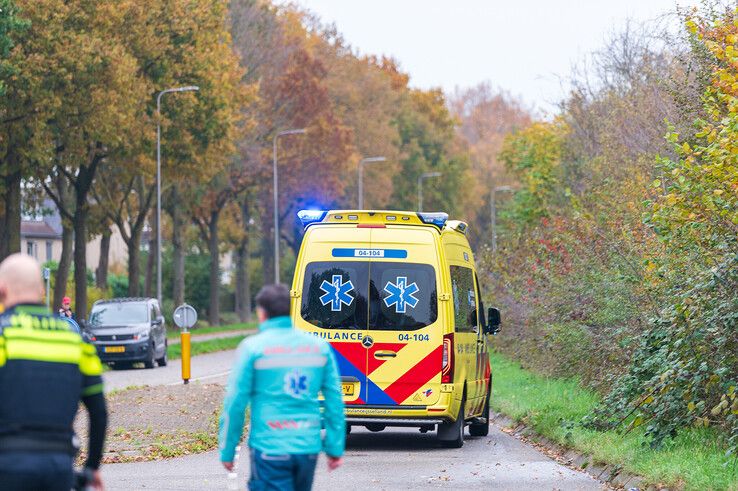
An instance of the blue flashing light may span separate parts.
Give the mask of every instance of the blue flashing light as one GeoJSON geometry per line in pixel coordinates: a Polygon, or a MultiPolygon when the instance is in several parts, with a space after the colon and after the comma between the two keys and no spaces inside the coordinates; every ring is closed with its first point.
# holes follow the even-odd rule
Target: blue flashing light
{"type": "Polygon", "coordinates": [[[304,228],[306,228],[311,224],[321,222],[325,217],[328,211],[320,210],[301,210],[297,214],[302,223],[304,228]]]}
{"type": "Polygon", "coordinates": [[[440,229],[442,229],[448,219],[448,214],[444,212],[427,213],[421,212],[416,213],[423,223],[427,224],[431,224],[436,226],[440,229]]]}

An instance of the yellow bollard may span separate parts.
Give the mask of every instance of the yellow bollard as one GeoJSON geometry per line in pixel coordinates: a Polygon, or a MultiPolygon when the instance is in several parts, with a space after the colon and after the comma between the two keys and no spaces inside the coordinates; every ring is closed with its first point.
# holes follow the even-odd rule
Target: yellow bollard
{"type": "Polygon", "coordinates": [[[181,334],[181,367],[182,377],[184,384],[188,384],[189,382],[191,371],[190,373],[191,365],[191,355],[190,332],[184,331],[181,334]]]}

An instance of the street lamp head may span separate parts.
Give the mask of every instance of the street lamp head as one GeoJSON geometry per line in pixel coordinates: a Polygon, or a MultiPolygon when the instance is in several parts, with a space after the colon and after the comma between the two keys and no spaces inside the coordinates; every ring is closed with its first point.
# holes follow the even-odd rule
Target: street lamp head
{"type": "Polygon", "coordinates": [[[308,131],[304,128],[300,128],[302,129],[294,129],[282,131],[277,134],[277,136],[281,136],[299,134],[304,134],[308,131]]]}
{"type": "Polygon", "coordinates": [[[199,86],[193,86],[187,86],[181,87],[176,89],[176,91],[182,92],[187,91],[199,91],[199,86]]]}
{"type": "Polygon", "coordinates": [[[421,174],[421,178],[439,177],[443,174],[440,172],[429,172],[421,174]]]}
{"type": "Polygon", "coordinates": [[[375,156],[377,157],[372,157],[364,158],[360,161],[363,163],[383,162],[387,159],[383,156],[375,156]]]}

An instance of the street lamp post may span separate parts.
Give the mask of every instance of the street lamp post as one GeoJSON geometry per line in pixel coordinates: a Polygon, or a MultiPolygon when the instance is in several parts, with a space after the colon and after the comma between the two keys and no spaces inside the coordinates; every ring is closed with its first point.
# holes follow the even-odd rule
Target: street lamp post
{"type": "Polygon", "coordinates": [[[418,211],[423,211],[423,180],[427,178],[439,177],[443,174],[439,172],[427,172],[422,174],[418,178],[418,211]]]}
{"type": "Polygon", "coordinates": [[[363,170],[364,164],[371,163],[381,162],[385,162],[386,158],[382,156],[378,156],[376,157],[372,157],[364,158],[359,162],[358,173],[358,209],[361,210],[363,209],[363,170]]]}
{"type": "Polygon", "coordinates": [[[303,128],[301,129],[294,129],[277,132],[273,139],[273,198],[274,220],[274,272],[275,284],[279,284],[280,280],[279,261],[279,237],[278,190],[278,178],[277,155],[277,139],[281,136],[300,134],[305,134],[307,130],[303,128]]]}
{"type": "Polygon", "coordinates": [[[158,93],[157,98],[157,175],[156,179],[157,193],[157,207],[156,212],[157,234],[157,299],[161,309],[162,297],[162,271],[161,248],[162,239],[161,236],[161,150],[160,141],[161,137],[160,120],[161,110],[160,112],[161,99],[164,94],[175,92],[198,91],[199,86],[185,86],[181,87],[167,89],[158,93]]]}
{"type": "Polygon", "coordinates": [[[499,186],[491,188],[490,205],[491,218],[492,240],[492,251],[495,252],[497,251],[497,237],[496,214],[496,193],[501,192],[511,192],[515,190],[509,186],[499,186]]]}

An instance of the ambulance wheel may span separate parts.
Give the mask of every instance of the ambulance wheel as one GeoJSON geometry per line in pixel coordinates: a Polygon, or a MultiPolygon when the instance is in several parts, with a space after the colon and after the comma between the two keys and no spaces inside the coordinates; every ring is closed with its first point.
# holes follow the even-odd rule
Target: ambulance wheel
{"type": "Polygon", "coordinates": [[[456,420],[451,423],[438,424],[437,436],[442,446],[448,448],[460,448],[464,445],[465,409],[465,396],[461,402],[456,420]]]}
{"type": "Polygon", "coordinates": [[[489,432],[490,418],[490,395],[488,392],[486,399],[484,409],[481,418],[483,418],[487,421],[483,423],[471,423],[469,427],[469,432],[471,436],[475,436],[480,437],[487,436],[489,432]]]}

